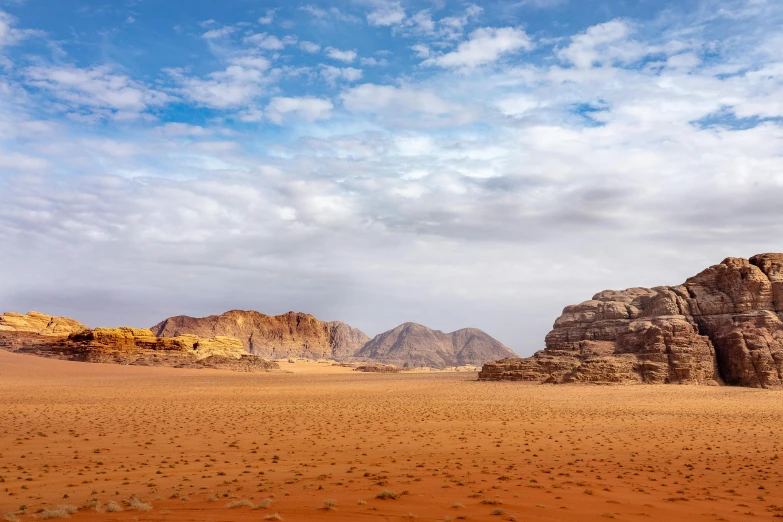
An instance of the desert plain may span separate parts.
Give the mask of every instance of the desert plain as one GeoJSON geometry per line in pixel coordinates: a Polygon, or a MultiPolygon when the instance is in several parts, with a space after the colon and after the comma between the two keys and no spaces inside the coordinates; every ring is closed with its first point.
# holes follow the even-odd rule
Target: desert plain
{"type": "Polygon", "coordinates": [[[783,392],[736,387],[547,385],[510,382],[477,382],[475,371],[363,373],[321,362],[282,364],[284,372],[254,373],[94,364],[40,358],[0,351],[0,520],[32,520],[60,516],[95,521],[397,520],[719,520],[740,521],[783,517],[781,446],[783,431],[783,392]]]}

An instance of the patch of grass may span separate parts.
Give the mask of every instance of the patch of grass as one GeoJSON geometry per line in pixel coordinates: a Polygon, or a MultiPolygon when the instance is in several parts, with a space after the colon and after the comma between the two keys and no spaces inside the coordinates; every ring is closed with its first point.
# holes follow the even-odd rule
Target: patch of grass
{"type": "Polygon", "coordinates": [[[493,509],[490,513],[490,515],[500,516],[505,514],[506,513],[504,509],[493,509]]]}
{"type": "Polygon", "coordinates": [[[333,511],[337,510],[336,506],[337,502],[335,499],[328,499],[323,502],[323,505],[321,509],[328,511],[333,511]]]}
{"type": "Polygon", "coordinates": [[[113,501],[108,501],[110,502],[107,502],[105,510],[108,512],[118,512],[123,511],[123,508],[117,503],[113,501]]]}

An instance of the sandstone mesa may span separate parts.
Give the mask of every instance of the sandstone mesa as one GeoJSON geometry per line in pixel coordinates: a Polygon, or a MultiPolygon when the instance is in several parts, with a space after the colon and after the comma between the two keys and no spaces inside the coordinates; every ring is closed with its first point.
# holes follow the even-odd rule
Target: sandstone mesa
{"type": "Polygon", "coordinates": [[[599,292],[589,301],[566,307],[545,339],[546,348],[529,358],[510,358],[485,364],[479,375],[479,380],[505,380],[550,383],[671,383],[716,385],[723,384],[759,388],[783,388],[783,254],[759,254],[748,259],[728,258],[690,278],[681,285],[599,292]]]}

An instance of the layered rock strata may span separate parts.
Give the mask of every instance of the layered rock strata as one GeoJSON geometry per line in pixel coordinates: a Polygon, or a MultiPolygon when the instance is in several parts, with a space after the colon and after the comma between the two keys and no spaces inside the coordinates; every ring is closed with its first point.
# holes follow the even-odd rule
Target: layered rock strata
{"type": "MultiPolygon", "coordinates": [[[[5,326],[0,332],[0,349],[46,357],[87,362],[124,364],[132,365],[182,367],[195,368],[219,368],[240,371],[261,371],[278,368],[277,364],[248,354],[238,339],[222,336],[203,338],[193,335],[184,335],[173,338],[158,338],[148,329],[138,329],[126,327],[88,329],[75,321],[64,318],[56,318],[61,325],[69,325],[70,333],[55,335],[50,327],[37,328],[48,321],[43,314],[27,314],[40,322],[20,320],[21,314],[7,313],[0,316],[0,324],[5,326]]],[[[67,328],[63,326],[54,331],[62,332],[67,328]]]]}
{"type": "Polygon", "coordinates": [[[254,311],[233,310],[220,315],[198,318],[183,316],[171,317],[152,327],[152,332],[159,337],[174,337],[186,334],[192,334],[204,337],[219,335],[233,337],[239,339],[249,353],[267,358],[302,357],[341,360],[352,357],[370,338],[359,330],[341,322],[323,322],[308,314],[291,312],[277,316],[270,316],[254,311]]]}
{"type": "Polygon", "coordinates": [[[783,388],[783,254],[760,254],[749,259],[728,258],[691,278],[681,285],[599,292],[589,301],[566,307],[545,340],[546,348],[529,358],[510,358],[485,364],[479,375],[479,380],[510,380],[552,383],[649,383],[722,384],[762,388],[783,388]]]}

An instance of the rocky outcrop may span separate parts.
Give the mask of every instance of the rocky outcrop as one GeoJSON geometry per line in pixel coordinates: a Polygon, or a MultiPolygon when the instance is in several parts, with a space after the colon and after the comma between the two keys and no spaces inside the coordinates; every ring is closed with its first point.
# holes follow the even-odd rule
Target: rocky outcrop
{"type": "Polygon", "coordinates": [[[405,369],[397,366],[381,364],[365,364],[354,367],[354,371],[362,372],[367,373],[399,373],[405,370],[405,369]]]}
{"type": "MultiPolygon", "coordinates": [[[[83,327],[78,331],[65,335],[43,334],[34,328],[28,328],[23,322],[18,329],[7,328],[0,331],[0,349],[52,358],[88,362],[151,366],[162,366],[196,368],[217,368],[241,371],[261,371],[279,368],[277,364],[248,354],[238,339],[220,336],[205,339],[194,335],[185,335],[174,338],[158,338],[148,329],[137,329],[128,327],[87,329],[83,327]]],[[[79,324],[72,320],[64,320],[65,325],[79,324]]],[[[10,314],[15,318],[20,314],[10,314]]]]}
{"type": "Polygon", "coordinates": [[[512,358],[485,364],[478,377],[482,380],[512,380],[557,383],[582,382],[605,383],[650,383],[724,384],[763,388],[783,388],[783,254],[760,254],[749,259],[729,258],[688,279],[683,285],[601,292],[585,303],[566,307],[545,340],[546,348],[529,358],[512,358]]]}
{"type": "Polygon", "coordinates": [[[504,357],[514,356],[514,352],[481,330],[470,328],[460,330],[450,333],[446,333],[413,323],[405,323],[374,338],[356,353],[356,357],[406,367],[427,367],[442,368],[451,366],[480,365],[488,361],[504,357]]]}
{"type": "Polygon", "coordinates": [[[277,316],[268,316],[255,311],[233,310],[220,315],[198,318],[183,316],[172,317],[154,326],[151,330],[155,335],[166,338],[189,334],[207,337],[218,335],[238,338],[249,353],[267,358],[305,357],[309,358],[342,360],[353,356],[369,339],[364,333],[341,322],[323,322],[308,314],[291,312],[277,316]]]}
{"type": "Polygon", "coordinates": [[[26,332],[49,336],[59,336],[81,331],[88,328],[79,322],[69,318],[52,316],[33,311],[23,315],[15,312],[6,312],[0,316],[0,332],[26,332]]]}

